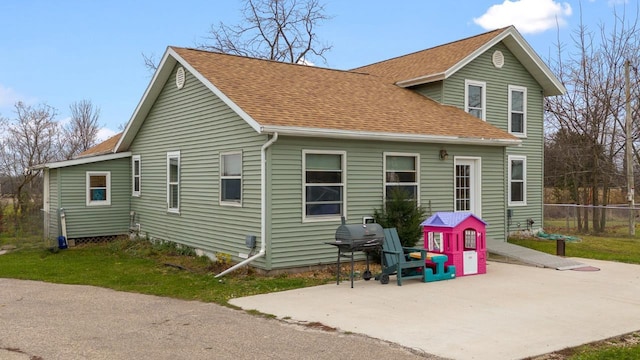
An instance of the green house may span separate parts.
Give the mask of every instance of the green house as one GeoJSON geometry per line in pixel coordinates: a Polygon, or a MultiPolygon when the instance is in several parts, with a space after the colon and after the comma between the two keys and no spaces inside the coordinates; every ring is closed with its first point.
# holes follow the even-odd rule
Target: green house
{"type": "Polygon", "coordinates": [[[170,46],[124,131],[73,160],[43,165],[45,180],[45,230],[50,238],[61,234],[60,213],[65,213],[67,239],[77,240],[137,232],[143,236],[182,243],[210,254],[227,253],[235,260],[267,271],[335,263],[335,248],[328,246],[343,215],[348,223],[360,223],[381,208],[390,189],[401,186],[429,211],[471,211],[487,222],[487,237],[505,241],[508,232],[531,221],[542,227],[543,151],[543,98],[564,93],[563,87],[514,27],[509,27],[347,71],[276,62],[170,46]],[[247,235],[256,237],[255,251],[246,246],[247,235]]]}

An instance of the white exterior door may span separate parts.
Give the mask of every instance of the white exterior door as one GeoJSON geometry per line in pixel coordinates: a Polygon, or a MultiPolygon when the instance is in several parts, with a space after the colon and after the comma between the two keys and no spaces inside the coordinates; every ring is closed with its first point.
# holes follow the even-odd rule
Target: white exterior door
{"type": "Polygon", "coordinates": [[[454,207],[455,211],[468,211],[481,218],[481,164],[479,158],[472,158],[456,157],[454,161],[454,207]]]}

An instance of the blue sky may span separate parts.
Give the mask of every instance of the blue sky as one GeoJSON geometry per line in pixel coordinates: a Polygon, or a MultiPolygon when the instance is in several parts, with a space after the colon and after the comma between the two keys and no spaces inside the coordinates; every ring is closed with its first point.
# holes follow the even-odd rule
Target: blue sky
{"type": "MultiPolygon", "coordinates": [[[[240,23],[241,0],[132,1],[128,0],[94,1],[84,0],[5,0],[0,3],[0,117],[14,118],[13,106],[18,100],[32,105],[47,104],[57,109],[59,122],[69,117],[69,104],[86,98],[101,109],[100,122],[104,128],[100,135],[103,139],[115,133],[128,121],[153,75],[144,66],[142,53],[160,58],[168,45],[193,47],[204,42],[211,25],[221,22],[230,25],[240,23]]],[[[635,15],[639,0],[438,0],[320,0],[326,5],[326,14],[333,16],[316,31],[321,39],[334,47],[326,54],[327,64],[314,61],[317,65],[340,69],[348,69],[424,49],[512,24],[517,28],[544,60],[553,54],[558,37],[562,43],[569,44],[582,15],[582,20],[590,29],[597,30],[600,24],[612,24],[614,7],[620,12],[626,7],[628,15],[635,15]],[[558,34],[556,20],[561,26],[558,34]]]]}

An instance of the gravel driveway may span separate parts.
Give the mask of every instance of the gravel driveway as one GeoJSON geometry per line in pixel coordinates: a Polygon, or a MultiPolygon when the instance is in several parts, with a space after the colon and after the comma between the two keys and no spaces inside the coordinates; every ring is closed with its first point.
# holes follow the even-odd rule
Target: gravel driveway
{"type": "Polygon", "coordinates": [[[397,345],[362,336],[334,331],[329,332],[257,316],[213,304],[122,292],[90,286],[56,284],[0,278],[0,359],[40,360],[69,359],[328,359],[411,359],[438,358],[425,354],[413,353],[397,345]]]}

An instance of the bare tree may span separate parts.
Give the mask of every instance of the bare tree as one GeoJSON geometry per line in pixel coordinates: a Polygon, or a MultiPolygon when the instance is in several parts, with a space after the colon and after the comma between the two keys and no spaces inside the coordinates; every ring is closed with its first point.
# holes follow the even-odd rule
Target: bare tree
{"type": "MultiPolygon", "coordinates": [[[[638,65],[640,45],[640,31],[637,12],[632,22],[614,9],[615,22],[611,32],[601,25],[597,33],[580,24],[573,37],[573,49],[565,52],[558,44],[558,58],[552,62],[552,67],[567,89],[567,94],[546,100],[545,105],[548,135],[547,140],[552,139],[555,151],[548,151],[545,155],[545,162],[562,165],[556,168],[546,167],[547,177],[564,178],[564,183],[571,186],[570,193],[577,204],[607,205],[611,188],[620,185],[623,166],[625,102],[624,87],[624,62],[628,59],[638,65]],[[562,156],[555,160],[550,156],[562,156]]],[[[592,229],[596,232],[603,232],[605,225],[605,212],[595,207],[592,213],[592,229]]],[[[579,230],[590,231],[586,212],[580,217],[585,221],[579,230]]],[[[634,92],[638,94],[637,80],[634,92]]]]}
{"type": "Polygon", "coordinates": [[[321,44],[317,38],[316,27],[330,18],[325,12],[324,6],[317,0],[246,0],[242,12],[244,17],[241,25],[229,26],[221,23],[216,27],[212,26],[208,38],[213,43],[201,45],[205,49],[225,53],[262,58],[284,62],[299,63],[315,56],[325,61],[324,54],[332,47],[325,44],[321,44]]]}
{"type": "MultiPolygon", "coordinates": [[[[217,26],[212,25],[208,36],[204,37],[209,41],[197,46],[202,49],[217,52],[284,62],[307,64],[318,59],[326,63],[325,53],[333,47],[320,42],[316,33],[316,28],[331,17],[325,13],[325,6],[318,0],[244,0],[242,11],[243,18],[241,24],[235,25],[227,25],[221,22],[217,26]]],[[[142,53],[145,67],[152,72],[158,69],[154,54],[148,56],[142,53]]]]}
{"type": "Polygon", "coordinates": [[[54,161],[59,159],[58,146],[58,135],[59,124],[53,119],[56,115],[56,110],[50,106],[42,104],[34,107],[18,101],[15,105],[16,118],[14,120],[2,119],[3,136],[0,140],[0,172],[9,178],[9,185],[14,190],[13,197],[14,215],[19,216],[26,212],[33,200],[29,196],[31,188],[38,186],[39,172],[29,170],[32,166],[54,161]]]}
{"type": "Polygon", "coordinates": [[[97,137],[99,129],[99,124],[100,108],[94,106],[90,100],[81,100],[70,105],[71,117],[69,123],[65,124],[63,128],[63,140],[60,144],[62,148],[62,155],[64,159],[70,159],[85,151],[96,144],[97,137]]]}
{"type": "Polygon", "coordinates": [[[144,65],[150,73],[156,72],[154,71],[157,70],[158,65],[158,61],[154,52],[150,55],[147,55],[143,52],[142,54],[144,65]]]}

